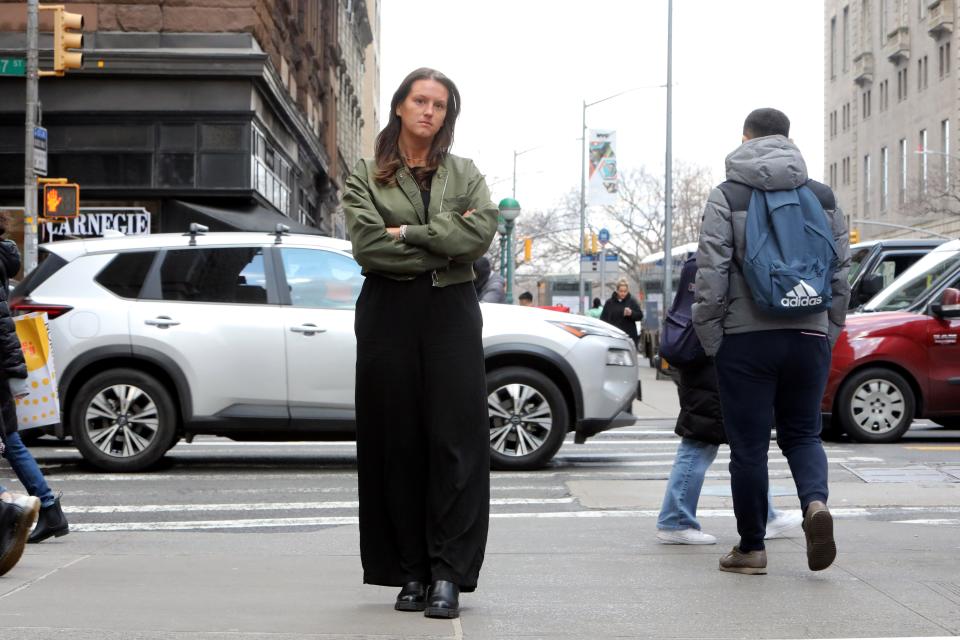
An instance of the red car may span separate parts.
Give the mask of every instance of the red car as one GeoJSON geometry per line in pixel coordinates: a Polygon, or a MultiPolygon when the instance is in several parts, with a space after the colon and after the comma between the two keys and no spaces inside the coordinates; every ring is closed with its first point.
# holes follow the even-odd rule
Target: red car
{"type": "Polygon", "coordinates": [[[960,240],[945,243],[919,260],[865,306],[862,313],[850,314],[833,352],[831,370],[821,408],[831,430],[845,432],[854,440],[873,443],[895,442],[901,438],[916,417],[928,418],[944,426],[960,428],[960,240]]]}

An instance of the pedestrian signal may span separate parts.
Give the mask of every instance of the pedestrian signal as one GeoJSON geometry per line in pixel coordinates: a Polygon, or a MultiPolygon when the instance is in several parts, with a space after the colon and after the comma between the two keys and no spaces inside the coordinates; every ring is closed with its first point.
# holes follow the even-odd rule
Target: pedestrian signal
{"type": "Polygon", "coordinates": [[[79,216],[79,186],[75,184],[44,184],[43,203],[44,217],[53,218],[66,218],[79,216]]]}

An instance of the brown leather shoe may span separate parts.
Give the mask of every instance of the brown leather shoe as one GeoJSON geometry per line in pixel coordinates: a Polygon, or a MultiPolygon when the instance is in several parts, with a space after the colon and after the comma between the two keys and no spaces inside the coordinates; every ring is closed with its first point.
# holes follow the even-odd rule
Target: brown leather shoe
{"type": "Polygon", "coordinates": [[[748,552],[742,552],[737,545],[730,552],[722,557],[719,562],[719,569],[722,571],[753,575],[763,575],[767,573],[766,567],[767,561],[765,550],[756,550],[748,552]]]}
{"type": "Polygon", "coordinates": [[[833,524],[832,517],[826,505],[820,501],[813,501],[808,505],[802,525],[806,538],[808,566],[811,571],[819,571],[828,568],[834,560],[837,552],[833,532],[833,524]]]}

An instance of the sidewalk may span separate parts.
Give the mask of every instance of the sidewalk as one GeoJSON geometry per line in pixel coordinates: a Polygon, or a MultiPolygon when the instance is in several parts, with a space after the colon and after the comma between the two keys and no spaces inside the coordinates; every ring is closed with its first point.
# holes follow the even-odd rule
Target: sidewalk
{"type": "Polygon", "coordinates": [[[642,399],[634,402],[633,413],[640,420],[659,419],[675,421],[680,410],[676,384],[669,379],[656,380],[656,370],[648,366],[645,360],[642,360],[639,374],[639,378],[642,384],[642,399]]]}
{"type": "Polygon", "coordinates": [[[472,639],[731,638],[819,638],[945,636],[960,632],[960,601],[957,529],[837,519],[838,563],[819,574],[807,571],[802,538],[769,541],[769,576],[742,576],[718,572],[716,559],[737,540],[732,518],[711,520],[711,530],[722,538],[717,546],[695,547],[665,546],[654,543],[652,517],[624,517],[549,519],[500,518],[492,521],[488,554],[477,593],[464,595],[462,618],[452,621],[425,619],[422,615],[394,612],[391,605],[396,590],[361,585],[356,526],[342,526],[309,533],[234,534],[172,533],[76,534],[29,550],[15,570],[0,580],[0,638],[13,640],[248,639],[468,638],[472,639]]]}

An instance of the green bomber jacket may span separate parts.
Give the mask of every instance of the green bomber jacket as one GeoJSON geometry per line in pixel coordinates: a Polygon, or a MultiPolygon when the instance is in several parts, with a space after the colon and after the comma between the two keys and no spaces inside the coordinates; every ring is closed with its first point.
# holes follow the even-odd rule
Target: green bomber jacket
{"type": "Polygon", "coordinates": [[[371,159],[360,160],[345,185],[343,204],[354,257],[361,266],[364,274],[375,274],[398,280],[409,280],[431,271],[434,286],[445,286],[474,280],[472,263],[487,251],[498,226],[498,209],[493,203],[483,176],[471,160],[448,154],[432,177],[429,211],[425,211],[419,188],[410,171],[405,166],[398,170],[396,186],[382,186],[375,181],[376,162],[371,159]],[[405,240],[393,238],[385,228],[406,225],[405,240]],[[471,216],[463,217],[462,213],[475,208],[471,216]]]}

